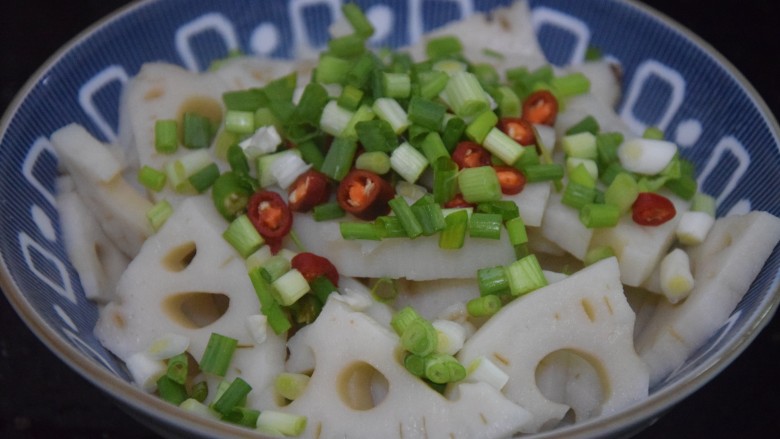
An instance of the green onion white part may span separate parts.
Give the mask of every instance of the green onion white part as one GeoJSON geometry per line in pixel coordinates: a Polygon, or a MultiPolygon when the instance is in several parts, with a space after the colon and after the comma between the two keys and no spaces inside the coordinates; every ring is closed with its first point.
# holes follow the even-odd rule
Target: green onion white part
{"type": "Polygon", "coordinates": [[[465,341],[467,332],[463,325],[454,321],[441,319],[437,319],[432,322],[433,327],[437,330],[438,338],[436,352],[451,355],[455,355],[462,347],[465,341]]]}
{"type": "Polygon", "coordinates": [[[484,382],[499,390],[503,388],[509,380],[509,376],[505,372],[486,357],[482,356],[479,356],[468,365],[468,374],[464,381],[469,382],[484,382]]]}
{"type": "Polygon", "coordinates": [[[263,314],[255,314],[246,317],[246,327],[249,333],[256,344],[262,344],[267,339],[268,333],[268,328],[267,317],[263,314]]]}
{"type": "Polygon", "coordinates": [[[260,156],[276,152],[277,148],[282,144],[282,139],[276,128],[272,125],[257,128],[253,135],[242,141],[239,144],[247,158],[250,161],[256,160],[260,156]]]}
{"type": "Polygon", "coordinates": [[[617,154],[621,165],[628,171],[644,175],[655,175],[663,171],[677,153],[677,146],[670,141],[639,138],[625,140],[618,148],[617,154]]]}
{"type": "Polygon", "coordinates": [[[408,142],[404,142],[397,147],[391,154],[390,159],[391,168],[395,171],[405,180],[410,183],[416,182],[429,164],[425,156],[410,144],[408,142]]]}
{"type": "Polygon", "coordinates": [[[704,241],[715,222],[715,218],[711,215],[705,212],[695,211],[688,211],[683,213],[677,225],[676,234],[677,239],[684,245],[691,246],[700,244],[704,241]]]}
{"type": "Polygon", "coordinates": [[[683,250],[678,248],[673,250],[664,257],[661,262],[659,268],[661,289],[664,295],[670,303],[674,304],[686,298],[694,287],[694,279],[691,271],[689,258],[687,253],[683,250]]]}
{"type": "Polygon", "coordinates": [[[156,381],[167,372],[167,365],[161,360],[155,359],[145,352],[139,352],[132,355],[125,360],[125,365],[132,378],[135,383],[148,392],[154,392],[157,387],[156,381]]]}
{"type": "Polygon", "coordinates": [[[293,154],[284,154],[278,158],[271,169],[271,173],[275,179],[280,188],[287,190],[298,177],[310,169],[312,165],[305,162],[299,155],[293,154]]]}
{"type": "Polygon", "coordinates": [[[146,354],[151,358],[157,360],[165,360],[185,352],[189,348],[190,342],[189,337],[173,333],[167,333],[155,339],[146,350],[146,354]]]}

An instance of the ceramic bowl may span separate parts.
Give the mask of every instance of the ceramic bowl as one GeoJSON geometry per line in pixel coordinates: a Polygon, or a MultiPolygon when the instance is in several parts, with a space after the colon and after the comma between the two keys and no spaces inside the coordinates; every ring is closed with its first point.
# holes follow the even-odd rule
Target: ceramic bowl
{"type": "MultiPolygon", "coordinates": [[[[199,72],[234,48],[256,55],[289,58],[300,49],[316,49],[325,45],[328,25],[338,10],[339,0],[267,0],[262,7],[250,0],[168,0],[135,2],[91,27],[58,52],[27,84],[3,117],[0,153],[0,197],[3,201],[3,214],[0,218],[0,271],[3,291],[22,319],[48,347],[73,369],[164,435],[225,436],[246,434],[245,430],[191,416],[133,387],[122,364],[98,343],[92,332],[97,316],[97,306],[85,298],[78,277],[65,252],[54,201],[57,159],[47,138],[54,130],[75,121],[105,142],[115,141],[118,133],[118,99],[123,86],[145,61],[165,60],[199,72]]],[[[698,181],[703,191],[716,197],[720,216],[759,208],[780,216],[780,194],[775,187],[780,178],[780,132],[776,121],[759,96],[732,65],[685,29],[636,2],[611,0],[593,1],[532,0],[533,22],[545,54],[556,65],[580,61],[589,45],[595,45],[623,65],[625,90],[619,109],[620,116],[638,133],[646,126],[660,126],[682,149],[684,155],[698,164],[698,181]]],[[[780,251],[776,248],[745,296],[724,325],[666,380],[652,388],[650,398],[613,416],[599,418],[551,433],[581,437],[626,435],[636,431],[712,379],[744,350],[771,318],[779,301],[780,251]]],[[[399,46],[407,44],[425,32],[470,13],[488,10],[508,1],[461,0],[424,2],[418,0],[372,1],[357,1],[377,24],[376,44],[399,46]]]]}

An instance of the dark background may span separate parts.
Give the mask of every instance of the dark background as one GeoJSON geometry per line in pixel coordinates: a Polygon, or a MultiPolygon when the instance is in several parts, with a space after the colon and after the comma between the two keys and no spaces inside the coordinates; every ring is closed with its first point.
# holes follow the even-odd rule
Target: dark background
{"type": "MultiPolygon", "coordinates": [[[[110,399],[65,365],[42,345],[23,324],[0,293],[0,438],[153,438],[157,437],[116,407],[110,399]]],[[[780,319],[776,316],[770,324],[735,362],[715,379],[664,416],[650,429],[640,434],[638,438],[774,437],[780,429],[780,387],[777,380],[780,369],[780,319]]],[[[647,3],[679,22],[710,43],[742,72],[764,98],[775,115],[780,114],[780,29],[772,1],[686,0],[648,0],[647,3]]],[[[119,0],[0,0],[0,107],[3,111],[22,85],[47,58],[84,28],[127,2],[119,0]]]]}

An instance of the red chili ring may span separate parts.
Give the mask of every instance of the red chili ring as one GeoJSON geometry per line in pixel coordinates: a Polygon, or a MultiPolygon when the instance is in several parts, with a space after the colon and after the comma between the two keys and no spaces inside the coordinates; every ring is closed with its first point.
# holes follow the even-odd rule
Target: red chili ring
{"type": "Polygon", "coordinates": [[[523,103],[522,118],[530,123],[535,124],[554,125],[559,109],[558,102],[554,95],[549,90],[540,90],[533,93],[526,98],[523,103]]]}
{"type": "Polygon", "coordinates": [[[291,231],[293,218],[289,207],[278,193],[266,190],[260,190],[252,195],[249,200],[247,214],[250,220],[257,230],[266,240],[279,241],[291,231]]]}
{"type": "Polygon", "coordinates": [[[288,205],[291,210],[297,212],[307,212],[315,206],[323,203],[328,200],[330,193],[329,187],[330,183],[328,177],[324,174],[318,171],[310,169],[298,177],[289,188],[288,193],[288,205]]]}
{"type": "Polygon", "coordinates": [[[472,141],[460,141],[457,145],[452,155],[452,160],[458,165],[459,169],[487,166],[491,164],[491,155],[484,147],[472,141]]]}
{"type": "Polygon", "coordinates": [[[534,130],[532,125],[530,122],[519,117],[504,117],[499,120],[498,126],[500,130],[520,144],[524,146],[535,145],[536,141],[534,130]]]}
{"type": "Polygon", "coordinates": [[[510,166],[494,166],[501,188],[502,193],[506,195],[514,195],[519,193],[523,190],[526,183],[526,178],[520,170],[510,166]]]}
{"type": "Polygon", "coordinates": [[[665,223],[675,217],[676,211],[674,204],[667,198],[661,195],[650,192],[641,192],[638,196],[632,206],[632,218],[635,223],[646,226],[657,226],[665,223]]]}
{"type": "Polygon", "coordinates": [[[341,182],[337,190],[337,200],[341,208],[360,219],[367,220],[373,220],[377,217],[389,213],[390,209],[388,203],[395,195],[395,191],[387,181],[378,175],[369,171],[356,169],[349,172],[341,182]]]}
{"type": "Polygon", "coordinates": [[[295,255],[291,260],[291,266],[299,271],[309,283],[319,276],[325,276],[336,286],[338,286],[339,274],[336,268],[327,258],[308,252],[303,252],[295,255]]]}

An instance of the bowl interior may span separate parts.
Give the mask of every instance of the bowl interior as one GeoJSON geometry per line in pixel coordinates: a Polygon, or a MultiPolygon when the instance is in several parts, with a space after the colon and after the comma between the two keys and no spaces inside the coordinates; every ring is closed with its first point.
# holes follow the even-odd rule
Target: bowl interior
{"type": "MultiPolygon", "coordinates": [[[[97,307],[85,298],[76,272],[67,259],[54,201],[57,161],[47,137],[57,129],[71,122],[82,124],[101,140],[109,142],[117,140],[119,95],[125,82],[147,61],[164,60],[200,71],[235,48],[256,55],[290,58],[300,51],[321,48],[327,39],[327,26],[337,12],[339,1],[267,1],[260,7],[248,0],[226,0],[218,4],[204,0],[171,0],[135,4],[84,33],[51,60],[11,107],[4,120],[0,158],[0,191],[5,206],[0,225],[0,249],[5,292],[29,319],[38,319],[38,331],[65,360],[85,355],[124,381],[129,379],[123,367],[91,334],[97,318],[97,307]]],[[[578,2],[559,0],[532,0],[533,22],[545,52],[554,65],[582,61],[587,46],[594,45],[623,65],[625,90],[618,112],[638,133],[650,125],[663,129],[698,166],[698,182],[703,191],[718,198],[718,215],[762,209],[780,216],[780,193],[772,189],[780,177],[780,155],[777,123],[742,76],[696,38],[637,4],[618,1],[578,2]]],[[[727,323],[680,368],[652,390],[654,398],[682,398],[682,394],[672,397],[663,391],[680,382],[691,382],[731,361],[769,317],[764,314],[776,304],[780,255],[775,251],[727,323]]],[[[403,46],[424,32],[475,11],[487,10],[509,1],[366,1],[357,1],[379,24],[375,45],[403,46]]]]}

